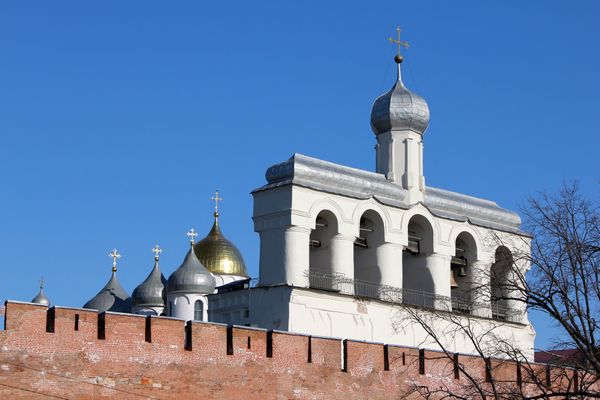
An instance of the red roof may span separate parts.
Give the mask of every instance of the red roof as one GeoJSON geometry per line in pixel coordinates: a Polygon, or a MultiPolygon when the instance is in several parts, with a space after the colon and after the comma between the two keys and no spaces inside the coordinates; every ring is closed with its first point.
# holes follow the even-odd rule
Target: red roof
{"type": "Polygon", "coordinates": [[[557,363],[568,364],[581,359],[581,355],[578,349],[565,349],[563,350],[550,350],[535,352],[534,358],[535,362],[544,363],[557,363]]]}

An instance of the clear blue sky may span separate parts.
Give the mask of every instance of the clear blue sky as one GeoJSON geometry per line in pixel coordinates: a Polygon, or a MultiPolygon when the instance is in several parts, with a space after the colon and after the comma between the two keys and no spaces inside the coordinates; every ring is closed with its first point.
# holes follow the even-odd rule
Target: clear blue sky
{"type": "MultiPolygon", "coordinates": [[[[579,179],[589,195],[598,196],[600,58],[598,50],[600,2],[535,1],[489,2],[474,1],[274,2],[120,1],[5,1],[0,4],[0,209],[1,299],[29,300],[36,294],[38,277],[46,277],[48,294],[56,304],[80,306],[106,284],[112,263],[107,254],[114,246],[122,252],[118,278],[130,293],[152,268],[152,248],[157,242],[165,249],[160,263],[166,276],[179,265],[187,248],[186,231],[192,226],[204,236],[212,221],[211,193],[218,188],[225,199],[222,205],[222,226],[225,234],[239,246],[254,277],[258,271],[258,237],[253,231],[251,190],[263,184],[265,168],[298,152],[358,168],[374,169],[374,137],[368,124],[371,102],[394,83],[393,47],[386,41],[399,23],[412,47],[406,52],[405,84],[428,100],[432,121],[425,137],[425,171],[427,184],[498,201],[502,206],[514,209],[536,190],[557,188],[564,179],[579,179]]],[[[553,334],[536,320],[541,347],[553,334]]]]}

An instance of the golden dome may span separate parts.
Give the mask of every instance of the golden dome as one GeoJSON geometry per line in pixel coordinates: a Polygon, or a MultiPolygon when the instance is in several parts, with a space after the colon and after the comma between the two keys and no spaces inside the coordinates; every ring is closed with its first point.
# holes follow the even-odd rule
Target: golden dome
{"type": "Polygon", "coordinates": [[[235,245],[228,240],[222,235],[218,222],[218,213],[214,212],[215,220],[212,229],[206,237],[194,245],[194,251],[200,261],[211,273],[219,275],[230,275],[247,276],[246,265],[240,252],[235,245]]]}

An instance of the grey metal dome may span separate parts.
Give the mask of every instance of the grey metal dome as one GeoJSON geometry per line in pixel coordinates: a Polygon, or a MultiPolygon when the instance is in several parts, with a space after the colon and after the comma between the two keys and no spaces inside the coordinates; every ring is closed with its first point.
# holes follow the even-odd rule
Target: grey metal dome
{"type": "Polygon", "coordinates": [[[102,288],[99,293],[82,306],[87,309],[94,309],[102,312],[107,311],[111,311],[129,313],[131,312],[131,299],[130,297],[120,284],[116,276],[116,271],[113,270],[111,277],[107,284],[102,288]]]}
{"type": "Polygon", "coordinates": [[[158,258],[155,258],[154,267],[146,279],[139,285],[135,288],[132,294],[132,304],[135,306],[139,306],[160,307],[165,305],[166,301],[166,293],[165,288],[167,284],[167,280],[161,272],[159,268],[158,258]]]}
{"type": "Polygon", "coordinates": [[[40,291],[39,292],[31,301],[31,303],[34,303],[44,305],[49,305],[50,301],[48,297],[46,296],[44,292],[43,287],[40,287],[40,291]]]}
{"type": "Polygon", "coordinates": [[[170,293],[174,292],[197,293],[206,294],[213,293],[216,285],[214,277],[199,261],[192,247],[191,247],[180,267],[171,274],[167,282],[167,291],[170,293]]]}
{"type": "Polygon", "coordinates": [[[422,97],[409,91],[404,85],[401,79],[401,73],[400,60],[397,60],[398,75],[397,80],[391,90],[377,98],[372,106],[371,117],[371,125],[373,132],[377,135],[385,132],[392,131],[411,130],[422,135],[427,128],[429,123],[429,109],[427,104],[422,97]]]}

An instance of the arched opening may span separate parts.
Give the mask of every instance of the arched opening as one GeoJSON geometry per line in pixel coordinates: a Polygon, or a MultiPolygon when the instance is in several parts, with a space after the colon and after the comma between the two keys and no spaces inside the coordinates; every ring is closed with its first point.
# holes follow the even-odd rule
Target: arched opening
{"type": "Polygon", "coordinates": [[[381,285],[381,271],[378,256],[378,249],[384,242],[384,226],[383,221],[379,214],[372,210],[368,210],[360,217],[359,236],[355,239],[354,250],[354,261],[355,295],[375,298],[379,298],[379,285],[381,285]]]}
{"type": "Polygon", "coordinates": [[[310,248],[309,253],[309,287],[314,288],[332,290],[335,284],[333,275],[332,264],[332,255],[331,251],[332,239],[338,232],[338,224],[336,216],[330,211],[324,210],[317,215],[315,223],[315,228],[311,231],[309,243],[310,248]]]}
{"type": "Polygon", "coordinates": [[[417,305],[427,307],[435,307],[435,285],[431,272],[428,267],[428,259],[433,253],[433,228],[427,219],[420,215],[414,215],[410,220],[408,226],[408,245],[403,252],[403,302],[409,304],[417,305]]]}
{"type": "Polygon", "coordinates": [[[477,250],[475,241],[472,235],[466,232],[462,232],[458,236],[455,242],[455,253],[451,260],[451,280],[450,278],[451,288],[452,310],[457,312],[470,313],[472,309],[472,301],[474,297],[474,272],[472,267],[477,257],[477,250]]]}
{"type": "Polygon", "coordinates": [[[509,282],[509,276],[513,263],[513,256],[509,249],[503,246],[497,248],[495,255],[495,262],[492,264],[490,277],[492,318],[503,319],[507,319],[509,313],[508,304],[509,282]]]}
{"type": "Polygon", "coordinates": [[[202,321],[203,319],[204,309],[204,305],[202,301],[200,300],[196,300],[194,304],[194,320],[197,321],[202,321]]]}

